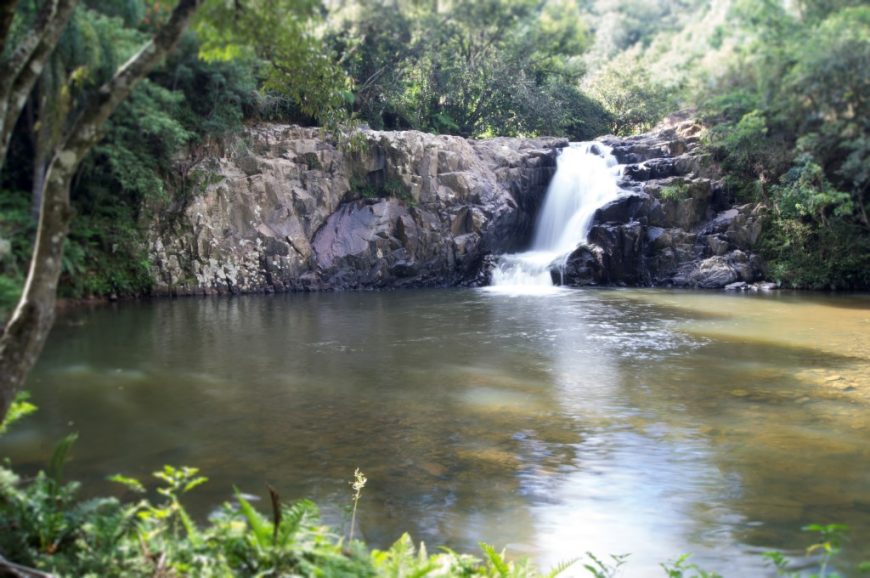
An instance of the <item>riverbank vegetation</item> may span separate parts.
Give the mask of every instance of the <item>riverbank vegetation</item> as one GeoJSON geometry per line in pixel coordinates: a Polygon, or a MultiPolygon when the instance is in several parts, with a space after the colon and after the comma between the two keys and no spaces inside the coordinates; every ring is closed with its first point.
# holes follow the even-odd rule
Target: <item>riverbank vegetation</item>
{"type": "MultiPolygon", "coordinates": [[[[365,124],[378,129],[412,129],[475,137],[498,135],[563,135],[579,141],[611,132],[625,135],[647,130],[672,110],[694,107],[709,127],[708,142],[736,198],[764,203],[769,211],[762,248],[771,265],[770,277],[786,286],[848,289],[870,286],[870,227],[867,217],[870,30],[870,13],[862,1],[696,0],[619,1],[505,0],[434,2],[350,0],[330,4],[293,0],[270,13],[253,5],[206,2],[193,29],[186,32],[174,53],[139,86],[110,119],[101,143],[84,159],[72,182],[73,219],[63,262],[60,295],[73,298],[148,294],[152,281],[143,235],[149,215],[184,202],[193,187],[186,171],[203,156],[223,149],[247,122],[270,121],[332,127],[365,124]]],[[[8,312],[17,298],[27,267],[45,172],[62,130],[80,106],[166,17],[167,5],[139,0],[79,4],[17,121],[0,181],[0,311],[8,312]]],[[[40,2],[32,0],[17,3],[21,22],[33,22],[40,2]]]]}
{"type": "MultiPolygon", "coordinates": [[[[431,555],[424,544],[416,545],[407,533],[385,550],[373,549],[353,537],[366,478],[358,469],[353,475],[348,498],[352,505],[349,527],[343,532],[322,523],[316,504],[305,500],[287,504],[275,489],[268,485],[270,512],[265,516],[251,503],[255,498],[236,491],[234,499],[217,507],[204,525],[194,520],[183,505],[183,496],[208,480],[195,468],[166,466],[153,474],[157,486],[119,474],[108,478],[119,485],[119,496],[79,499],[79,484],[63,480],[64,464],[77,437],[73,433],[58,444],[45,470],[30,478],[17,475],[8,462],[0,465],[0,575],[36,577],[192,577],[287,576],[421,578],[430,576],[496,578],[552,578],[569,572],[599,578],[611,578],[630,570],[631,555],[598,556],[588,552],[542,572],[527,560],[517,559],[482,542],[477,556],[442,548],[431,555]]],[[[848,529],[842,525],[810,525],[803,529],[816,538],[804,551],[809,558],[798,561],[778,550],[762,554],[781,577],[835,578],[839,552],[848,544],[848,529]]],[[[698,567],[687,553],[661,564],[662,575],[671,578],[715,578],[723,575],[698,567]]],[[[0,436],[16,421],[37,409],[21,395],[0,427],[0,436]]],[[[870,571],[870,563],[863,563],[859,570],[870,571]]]]}

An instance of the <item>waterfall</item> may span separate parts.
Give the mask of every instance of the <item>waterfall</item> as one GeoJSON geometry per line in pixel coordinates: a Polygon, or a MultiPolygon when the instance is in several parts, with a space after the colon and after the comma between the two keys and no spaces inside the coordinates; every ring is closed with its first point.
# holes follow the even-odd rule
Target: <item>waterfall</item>
{"type": "Polygon", "coordinates": [[[534,239],[529,252],[502,256],[494,270],[491,290],[528,293],[552,290],[551,267],[562,265],[569,254],[581,243],[585,243],[596,210],[619,195],[619,188],[617,184],[621,169],[608,146],[595,142],[573,143],[561,152],[557,160],[557,170],[549,187],[536,225],[534,239]]]}

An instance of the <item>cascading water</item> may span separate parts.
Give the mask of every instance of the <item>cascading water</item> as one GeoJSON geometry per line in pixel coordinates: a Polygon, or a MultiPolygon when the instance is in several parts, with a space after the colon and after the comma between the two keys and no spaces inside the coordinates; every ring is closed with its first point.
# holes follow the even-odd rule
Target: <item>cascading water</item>
{"type": "Polygon", "coordinates": [[[596,210],[619,195],[619,188],[617,184],[621,169],[608,146],[596,142],[573,143],[562,151],[557,160],[557,170],[548,189],[535,230],[535,236],[530,252],[502,256],[493,272],[491,290],[527,293],[553,288],[550,270],[553,265],[559,266],[578,245],[585,242],[596,210]]]}

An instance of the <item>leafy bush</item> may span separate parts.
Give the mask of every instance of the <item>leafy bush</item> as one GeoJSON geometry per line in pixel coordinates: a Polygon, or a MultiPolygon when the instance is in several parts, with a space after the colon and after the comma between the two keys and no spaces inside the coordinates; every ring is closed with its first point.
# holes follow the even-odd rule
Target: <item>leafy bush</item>
{"type": "Polygon", "coordinates": [[[627,51],[612,61],[596,75],[586,81],[589,95],[597,100],[608,113],[610,121],[610,132],[617,135],[629,135],[639,133],[651,128],[673,109],[675,103],[665,88],[653,79],[636,51],[627,51]]]}
{"type": "Polygon", "coordinates": [[[354,86],[351,103],[354,113],[375,129],[413,129],[470,136],[533,134],[567,135],[576,138],[589,138],[605,133],[609,114],[576,87],[584,71],[580,58],[590,42],[579,4],[561,1],[538,2],[527,0],[458,0],[447,12],[427,3],[360,0],[335,13],[327,38],[354,86]]]}
{"type": "Polygon", "coordinates": [[[690,186],[682,182],[680,182],[675,184],[663,187],[660,192],[659,195],[662,200],[677,202],[690,198],[692,190],[690,186]]]}
{"type": "Polygon", "coordinates": [[[742,199],[766,204],[771,210],[760,250],[770,262],[772,275],[790,287],[837,289],[870,287],[870,225],[866,207],[870,198],[870,141],[868,137],[870,102],[864,97],[870,90],[870,8],[850,2],[806,3],[799,12],[788,11],[780,2],[740,1],[735,3],[731,20],[747,41],[731,62],[732,68],[703,104],[704,115],[711,126],[709,143],[727,173],[728,182],[742,199]]]}
{"type": "MultiPolygon", "coordinates": [[[[320,522],[318,507],[308,500],[286,506],[270,487],[272,509],[269,518],[260,513],[237,490],[235,502],[223,504],[203,528],[194,522],[181,504],[182,496],[207,480],[194,468],[166,466],[154,474],[159,482],[156,501],[145,498],[126,504],[112,497],[77,501],[78,483],[61,483],[62,465],[74,437],[63,441],[53,455],[49,469],[26,482],[7,468],[0,468],[0,555],[11,563],[53,573],[59,577],[115,577],[191,576],[202,577],[260,576],[379,577],[390,578],[440,576],[475,578],[520,578],[553,577],[576,565],[568,561],[543,575],[526,560],[511,561],[488,544],[480,543],[482,558],[446,549],[431,555],[423,544],[416,546],[406,533],[386,550],[369,550],[361,541],[347,540],[320,522]]],[[[838,525],[812,525],[804,529],[819,535],[819,540],[808,548],[808,553],[821,553],[819,578],[827,575],[833,558],[840,552],[846,529],[838,525]]],[[[595,578],[613,578],[627,562],[628,556],[613,556],[609,563],[589,553],[583,569],[595,578]]],[[[716,578],[720,576],[688,562],[688,554],[662,566],[666,576],[673,578],[716,578]]],[[[790,562],[780,551],[764,554],[784,576],[799,576],[787,572],[790,562]]],[[[111,479],[140,495],[147,493],[143,483],[131,478],[115,475],[111,479]]]]}

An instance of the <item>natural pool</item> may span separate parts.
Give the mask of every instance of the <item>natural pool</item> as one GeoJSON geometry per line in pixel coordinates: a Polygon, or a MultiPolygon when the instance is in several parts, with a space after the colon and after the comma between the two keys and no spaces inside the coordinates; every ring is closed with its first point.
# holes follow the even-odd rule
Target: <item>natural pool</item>
{"type": "Polygon", "coordinates": [[[321,504],[330,523],[345,524],[353,468],[360,467],[369,477],[359,511],[360,534],[373,545],[385,546],[406,530],[429,544],[475,551],[479,539],[548,565],[584,554],[632,553],[624,576],[662,576],[658,563],[690,551],[698,564],[734,577],[769,574],[757,553],[776,547],[798,554],[810,539],[799,527],[812,522],[849,524],[853,532],[844,560],[853,565],[870,557],[870,297],[803,294],[750,295],[629,289],[556,291],[544,296],[510,296],[477,289],[177,299],[77,309],[61,316],[29,387],[40,410],[0,440],[0,456],[9,456],[16,468],[32,470],[45,463],[54,443],[71,430],[81,434],[66,472],[93,493],[123,492],[104,478],[114,472],[144,478],[164,464],[199,466],[211,481],[189,495],[188,504],[200,515],[231,495],[232,485],[262,497],[267,480],[287,499],[311,497],[321,504]]]}

